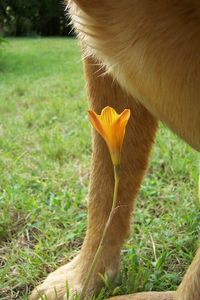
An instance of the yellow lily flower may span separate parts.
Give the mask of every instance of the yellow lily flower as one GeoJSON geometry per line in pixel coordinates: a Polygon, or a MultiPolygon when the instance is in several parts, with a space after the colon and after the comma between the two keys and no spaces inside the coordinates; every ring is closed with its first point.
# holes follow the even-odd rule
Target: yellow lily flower
{"type": "Polygon", "coordinates": [[[94,111],[90,110],[88,111],[89,119],[91,123],[93,126],[103,138],[105,141],[109,149],[112,161],[114,165],[118,165],[120,164],[121,152],[123,142],[127,123],[130,117],[130,109],[126,109],[120,114],[119,114],[112,108],[108,106],[102,110],[102,111],[100,115],[96,114],[94,111]]]}

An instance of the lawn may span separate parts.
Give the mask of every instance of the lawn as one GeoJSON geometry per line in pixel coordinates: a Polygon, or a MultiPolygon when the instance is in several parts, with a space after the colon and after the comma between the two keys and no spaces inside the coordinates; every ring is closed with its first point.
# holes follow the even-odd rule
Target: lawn
{"type": "MultiPolygon", "coordinates": [[[[0,187],[0,300],[26,299],[32,288],[47,276],[47,274],[68,261],[80,250],[86,227],[88,183],[89,179],[91,150],[90,127],[87,118],[87,106],[80,52],[75,40],[66,38],[46,39],[34,38],[36,39],[9,39],[0,51],[0,166],[1,170],[0,187]]],[[[197,185],[199,169],[198,154],[165,128],[161,126],[152,154],[148,171],[139,193],[130,236],[123,248],[121,269],[117,288],[109,285],[99,300],[113,294],[121,294],[144,290],[174,290],[179,283],[198,246],[200,212],[197,194],[197,185]]]]}

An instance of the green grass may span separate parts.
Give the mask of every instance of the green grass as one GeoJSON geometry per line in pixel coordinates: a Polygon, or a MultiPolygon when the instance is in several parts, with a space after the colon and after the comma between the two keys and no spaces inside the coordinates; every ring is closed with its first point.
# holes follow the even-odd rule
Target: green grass
{"type": "MultiPolygon", "coordinates": [[[[41,39],[9,39],[0,51],[0,166],[1,170],[0,187],[0,300],[26,299],[32,288],[50,272],[66,262],[79,250],[84,236],[87,212],[86,207],[89,173],[89,163],[91,151],[90,127],[86,115],[87,105],[80,54],[76,41],[71,39],[41,39]]],[[[108,283],[107,290],[103,292],[99,299],[112,294],[121,294],[145,290],[174,290],[179,283],[198,246],[200,212],[197,194],[198,164],[198,155],[175,136],[162,126],[157,137],[150,163],[149,170],[143,183],[137,201],[137,206],[133,220],[130,238],[123,247],[121,270],[117,288],[108,283]]]]}

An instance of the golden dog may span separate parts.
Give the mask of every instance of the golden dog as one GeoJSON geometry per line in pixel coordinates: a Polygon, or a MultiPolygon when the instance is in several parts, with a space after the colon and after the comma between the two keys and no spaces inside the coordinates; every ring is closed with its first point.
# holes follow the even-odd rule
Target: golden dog
{"type": "MultiPolygon", "coordinates": [[[[132,116],[128,125],[126,137],[123,150],[121,172],[122,172],[118,201],[125,207],[117,211],[105,245],[105,249],[94,273],[106,274],[114,278],[118,270],[120,249],[124,240],[128,235],[130,219],[133,207],[133,200],[137,193],[147,165],[148,158],[157,128],[157,120],[161,120],[178,135],[195,149],[200,151],[200,0],[71,0],[68,4],[74,26],[78,34],[84,57],[84,67],[88,93],[91,108],[99,113],[103,107],[108,105],[113,107],[119,112],[128,107],[132,110],[132,116]]],[[[104,143],[94,131],[93,136],[93,152],[89,200],[89,211],[87,233],[80,254],[71,262],[49,275],[42,285],[33,292],[30,299],[40,299],[39,293],[46,294],[48,299],[64,299],[66,282],[68,280],[70,288],[79,292],[82,287],[88,268],[92,260],[111,206],[113,184],[112,168],[109,155],[104,143]],[[54,291],[55,287],[57,291],[57,298],[54,291]]],[[[114,299],[151,300],[200,300],[200,249],[188,270],[181,284],[176,292],[158,292],[142,293],[118,297],[114,299]]],[[[88,294],[97,291],[101,286],[101,281],[96,274],[90,283],[88,294]]]]}

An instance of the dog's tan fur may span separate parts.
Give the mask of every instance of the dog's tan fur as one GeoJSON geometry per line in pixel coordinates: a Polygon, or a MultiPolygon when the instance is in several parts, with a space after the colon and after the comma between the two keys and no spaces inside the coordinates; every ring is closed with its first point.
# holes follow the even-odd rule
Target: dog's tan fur
{"type": "MultiPolygon", "coordinates": [[[[106,273],[113,278],[117,274],[121,246],[129,231],[130,216],[133,208],[133,202],[138,190],[145,171],[149,154],[157,127],[157,119],[162,121],[195,149],[200,150],[200,104],[199,100],[200,90],[200,0],[195,0],[91,0],[71,0],[69,4],[71,16],[80,40],[84,55],[85,73],[90,107],[99,113],[104,106],[109,105],[113,107],[119,112],[124,108],[129,108],[133,111],[128,127],[123,150],[121,171],[122,173],[119,192],[119,207],[109,233],[101,259],[96,269],[96,273],[106,273]]],[[[104,143],[94,131],[93,136],[93,153],[90,185],[88,226],[85,240],[80,253],[72,262],[49,275],[42,285],[35,290],[31,296],[32,300],[39,299],[38,290],[41,294],[46,293],[48,299],[56,299],[54,289],[56,288],[59,299],[64,299],[65,289],[65,281],[68,280],[71,290],[81,290],[88,267],[91,262],[110,209],[113,189],[113,179],[112,168],[108,152],[104,143]]],[[[176,293],[174,292],[152,293],[143,293],[119,297],[115,299],[150,300],[200,300],[200,249],[176,293]]],[[[88,293],[95,292],[100,288],[101,282],[97,274],[91,281],[88,293]]]]}

